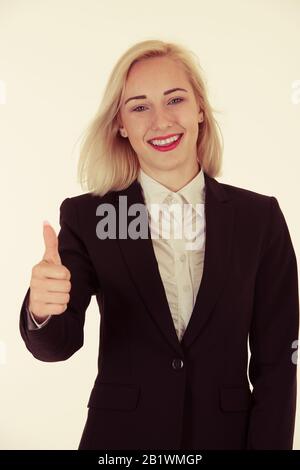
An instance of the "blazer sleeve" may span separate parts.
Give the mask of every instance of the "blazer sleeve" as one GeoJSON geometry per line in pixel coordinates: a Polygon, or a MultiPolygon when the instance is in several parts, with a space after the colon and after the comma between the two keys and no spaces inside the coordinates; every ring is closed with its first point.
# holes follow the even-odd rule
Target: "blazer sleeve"
{"type": "Polygon", "coordinates": [[[247,443],[247,449],[258,449],[285,450],[292,449],[295,420],[297,384],[296,380],[297,366],[295,358],[295,349],[297,345],[299,322],[299,305],[297,263],[288,228],[283,214],[276,198],[272,196],[270,200],[270,217],[263,250],[257,272],[255,288],[253,317],[249,334],[249,344],[251,355],[249,363],[249,378],[253,387],[252,394],[252,406],[250,412],[247,443]]]}
{"type": "Polygon", "coordinates": [[[80,230],[76,213],[75,201],[68,197],[60,204],[60,230],[58,236],[58,249],[62,264],[68,268],[71,274],[71,283],[70,298],[67,309],[60,315],[53,315],[49,321],[41,328],[29,329],[28,324],[27,307],[30,291],[30,286],[27,291],[21,307],[19,323],[20,332],[27,348],[35,358],[45,362],[64,361],[82,347],[84,340],[84,331],[85,313],[92,295],[96,294],[99,288],[96,274],[85,246],[80,236],[80,230]]]}

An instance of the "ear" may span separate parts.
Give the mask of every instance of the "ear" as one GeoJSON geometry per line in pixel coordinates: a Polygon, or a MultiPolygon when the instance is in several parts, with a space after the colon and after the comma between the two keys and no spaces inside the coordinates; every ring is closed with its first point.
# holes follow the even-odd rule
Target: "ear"
{"type": "Polygon", "coordinates": [[[203,111],[200,110],[199,113],[198,122],[200,122],[198,123],[203,122],[204,118],[204,114],[203,111]]]}
{"type": "Polygon", "coordinates": [[[124,128],[120,128],[119,131],[122,137],[127,137],[127,134],[124,128]]]}
{"type": "Polygon", "coordinates": [[[118,113],[116,117],[116,120],[118,128],[119,128],[118,131],[123,137],[127,137],[126,132],[123,126],[119,113],[118,113]]]}

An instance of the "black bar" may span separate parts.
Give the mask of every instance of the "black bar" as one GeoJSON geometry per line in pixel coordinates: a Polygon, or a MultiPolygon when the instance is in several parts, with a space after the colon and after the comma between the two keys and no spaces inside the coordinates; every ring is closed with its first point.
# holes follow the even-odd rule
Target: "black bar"
{"type": "Polygon", "coordinates": [[[5,463],[6,466],[18,464],[36,464],[42,467],[60,464],[83,465],[83,464],[99,466],[104,465],[118,465],[124,468],[131,468],[141,465],[169,465],[173,464],[182,465],[227,464],[263,464],[263,463],[284,465],[289,464],[300,464],[300,450],[274,451],[268,450],[246,451],[203,451],[199,450],[181,451],[133,450],[99,451],[57,450],[2,450],[0,453],[0,465],[5,463]]]}

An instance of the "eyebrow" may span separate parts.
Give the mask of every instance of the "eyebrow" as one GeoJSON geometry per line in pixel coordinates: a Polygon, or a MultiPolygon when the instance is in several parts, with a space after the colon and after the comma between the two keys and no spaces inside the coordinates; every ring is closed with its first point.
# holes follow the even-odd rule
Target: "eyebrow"
{"type": "MultiPolygon", "coordinates": [[[[187,92],[187,90],[186,89],[177,87],[178,88],[173,88],[165,91],[165,92],[162,94],[167,95],[174,92],[178,90],[187,92]]],[[[145,95],[138,95],[140,96],[135,96],[127,99],[124,104],[125,105],[131,100],[141,99],[145,99],[148,97],[145,95]]]]}

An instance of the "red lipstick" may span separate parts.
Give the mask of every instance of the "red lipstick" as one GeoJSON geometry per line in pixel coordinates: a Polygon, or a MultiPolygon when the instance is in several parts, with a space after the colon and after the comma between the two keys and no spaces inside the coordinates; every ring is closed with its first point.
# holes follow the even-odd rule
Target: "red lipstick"
{"type": "Polygon", "coordinates": [[[163,146],[159,146],[155,145],[150,142],[149,143],[154,149],[158,151],[163,152],[169,151],[174,149],[178,146],[182,139],[183,135],[182,133],[179,138],[174,142],[173,142],[168,145],[163,146]]]}
{"type": "Polygon", "coordinates": [[[172,133],[174,134],[170,134],[166,136],[162,136],[154,137],[148,140],[148,142],[151,140],[162,140],[175,136],[180,135],[180,133],[174,133],[176,134],[172,133]]]}

